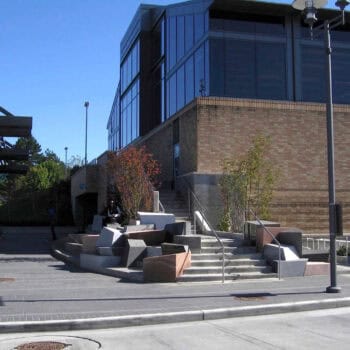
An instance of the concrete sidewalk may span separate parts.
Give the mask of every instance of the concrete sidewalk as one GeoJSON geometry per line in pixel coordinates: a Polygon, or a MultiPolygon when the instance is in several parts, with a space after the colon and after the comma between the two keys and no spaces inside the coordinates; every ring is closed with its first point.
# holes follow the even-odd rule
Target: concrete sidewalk
{"type": "MultiPolygon", "coordinates": [[[[218,283],[185,283],[147,284],[126,282],[118,278],[88,272],[54,259],[50,254],[51,239],[48,228],[28,228],[24,229],[4,229],[0,245],[0,332],[19,332],[64,330],[119,327],[170,322],[196,321],[220,318],[302,311],[346,306],[350,306],[350,274],[338,274],[338,283],[342,290],[340,294],[328,294],[324,292],[329,284],[329,276],[317,276],[279,280],[274,278],[270,279],[228,282],[224,284],[218,283]]],[[[62,236],[67,232],[63,229],[58,233],[62,236]]]]}

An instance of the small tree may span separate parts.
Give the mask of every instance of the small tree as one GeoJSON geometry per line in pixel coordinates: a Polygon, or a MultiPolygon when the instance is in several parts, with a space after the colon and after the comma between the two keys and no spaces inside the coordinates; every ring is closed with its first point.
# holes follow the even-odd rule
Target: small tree
{"type": "Polygon", "coordinates": [[[119,192],[124,212],[129,219],[135,219],[138,211],[142,210],[149,211],[152,209],[153,199],[153,188],[158,185],[157,178],[160,173],[160,168],[158,162],[154,159],[152,154],[147,152],[145,147],[138,148],[134,147],[130,147],[115,153],[110,152],[108,156],[107,169],[112,181],[119,192]]]}
{"type": "Polygon", "coordinates": [[[270,145],[270,138],[259,135],[254,138],[253,143],[246,155],[239,159],[229,160],[225,160],[223,164],[223,174],[219,184],[223,200],[224,208],[223,218],[227,221],[229,217],[229,226],[235,230],[240,230],[244,221],[251,218],[250,209],[254,210],[261,219],[268,219],[270,214],[269,211],[269,206],[272,198],[273,186],[277,178],[277,174],[272,164],[266,158],[270,145]]]}

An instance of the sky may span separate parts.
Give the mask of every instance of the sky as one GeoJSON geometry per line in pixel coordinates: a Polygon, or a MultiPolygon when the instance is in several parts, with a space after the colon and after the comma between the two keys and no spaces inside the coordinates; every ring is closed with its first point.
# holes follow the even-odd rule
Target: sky
{"type": "MultiPolygon", "coordinates": [[[[107,149],[107,123],[119,79],[119,52],[120,42],[139,5],[143,3],[163,5],[180,2],[180,0],[0,0],[0,105],[16,116],[31,116],[33,120],[32,134],[37,140],[44,151],[48,149],[56,153],[65,162],[66,148],[68,161],[73,157],[85,157],[85,111],[84,102],[89,100],[87,131],[88,129],[87,146],[88,162],[97,157],[107,149]]],[[[270,0],[267,2],[291,3],[291,0],[270,0]]],[[[13,143],[17,140],[6,139],[13,143]]]]}

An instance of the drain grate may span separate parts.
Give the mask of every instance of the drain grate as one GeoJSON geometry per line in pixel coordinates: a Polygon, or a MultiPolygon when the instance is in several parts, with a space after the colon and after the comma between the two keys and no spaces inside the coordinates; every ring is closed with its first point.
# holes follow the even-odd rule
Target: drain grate
{"type": "Polygon", "coordinates": [[[23,344],[16,347],[15,350],[61,350],[66,348],[72,344],[67,344],[59,342],[47,341],[40,341],[38,342],[32,342],[23,344]]]}
{"type": "Polygon", "coordinates": [[[13,278],[0,278],[0,282],[13,282],[16,280],[13,278]]]}

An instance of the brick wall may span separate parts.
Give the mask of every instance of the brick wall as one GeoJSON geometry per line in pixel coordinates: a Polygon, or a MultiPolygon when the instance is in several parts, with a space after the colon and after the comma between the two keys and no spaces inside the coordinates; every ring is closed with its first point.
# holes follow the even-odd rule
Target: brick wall
{"type": "MultiPolygon", "coordinates": [[[[274,195],[272,213],[275,219],[285,224],[299,224],[309,231],[325,231],[328,226],[328,209],[327,205],[328,197],[326,115],[325,105],[317,104],[214,98],[200,98],[198,102],[198,158],[197,171],[201,173],[214,174],[220,172],[221,166],[220,162],[226,158],[238,157],[245,153],[254,137],[259,133],[271,137],[271,150],[267,155],[278,171],[279,178],[274,195]]],[[[339,105],[334,107],[334,137],[336,192],[337,201],[343,202],[344,208],[345,229],[350,230],[349,196],[350,192],[350,105],[339,105]]]]}
{"type": "MultiPolygon", "coordinates": [[[[147,135],[142,141],[162,164],[163,182],[171,181],[173,169],[172,158],[172,122],[178,118],[180,123],[180,175],[192,174],[204,174],[209,179],[211,175],[215,176],[221,172],[221,161],[226,158],[239,157],[245,153],[250,146],[254,137],[259,134],[271,137],[271,149],[268,156],[278,171],[279,179],[275,189],[271,211],[273,220],[279,221],[284,225],[296,226],[308,232],[326,232],[328,228],[328,191],[326,133],[326,114],[325,105],[313,103],[302,103],[205,97],[198,99],[180,111],[168,121],[147,135]]],[[[350,232],[350,105],[334,105],[334,114],[336,200],[343,203],[344,229],[350,232]]],[[[210,192],[213,192],[213,184],[210,184],[210,192]]],[[[210,200],[205,204],[210,207],[210,200]]],[[[204,185],[201,183],[201,193],[204,185]]]]}

